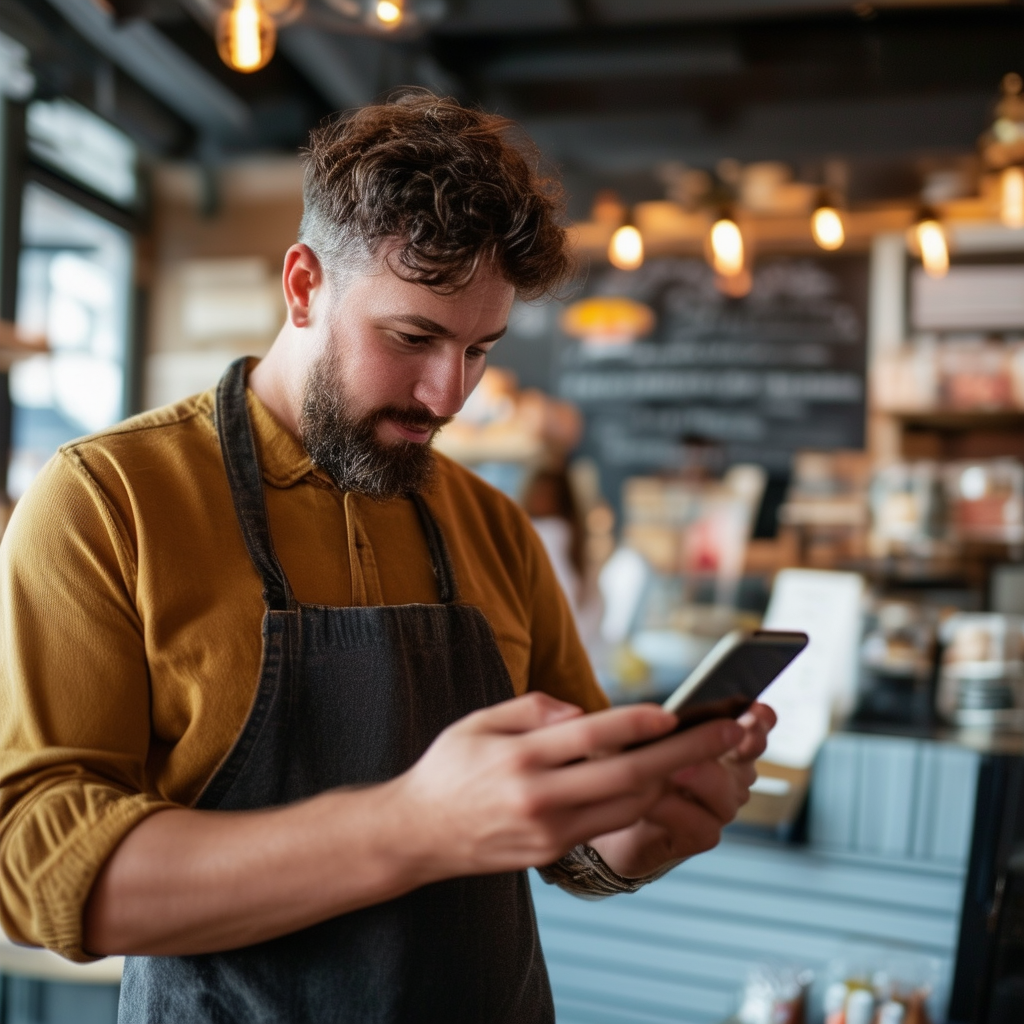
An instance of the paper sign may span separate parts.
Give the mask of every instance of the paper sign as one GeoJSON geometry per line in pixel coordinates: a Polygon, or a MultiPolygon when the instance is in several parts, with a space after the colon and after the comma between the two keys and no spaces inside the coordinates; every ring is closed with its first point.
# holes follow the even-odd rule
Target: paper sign
{"type": "Polygon", "coordinates": [[[809,635],[809,646],[788,666],[760,698],[777,712],[779,722],[770,735],[765,760],[790,767],[808,768],[829,731],[833,716],[850,712],[855,698],[857,652],[861,630],[861,608],[865,581],[858,574],[789,568],[778,573],[762,628],[803,631],[809,635]]]}

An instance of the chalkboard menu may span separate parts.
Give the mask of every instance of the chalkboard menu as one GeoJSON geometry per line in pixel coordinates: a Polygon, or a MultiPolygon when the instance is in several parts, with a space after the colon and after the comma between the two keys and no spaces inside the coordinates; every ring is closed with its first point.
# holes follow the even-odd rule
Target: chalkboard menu
{"type": "Polygon", "coordinates": [[[787,473],[793,452],[800,449],[862,448],[864,439],[866,342],[867,258],[863,256],[759,258],[750,293],[742,299],[727,298],[715,286],[712,270],[700,259],[653,259],[635,272],[608,271],[594,279],[588,294],[624,295],[650,305],[658,316],[655,333],[632,345],[609,348],[575,342],[560,345],[553,371],[553,391],[581,407],[587,421],[583,452],[595,458],[602,469],[602,488],[612,498],[625,476],[683,469],[695,445],[711,446],[724,464],[758,462],[774,477],[787,473]]]}

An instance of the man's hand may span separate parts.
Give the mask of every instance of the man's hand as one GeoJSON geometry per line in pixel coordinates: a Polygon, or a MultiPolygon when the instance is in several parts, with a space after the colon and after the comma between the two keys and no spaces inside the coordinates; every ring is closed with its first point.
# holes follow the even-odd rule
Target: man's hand
{"type": "Polygon", "coordinates": [[[768,733],[777,721],[774,712],[767,705],[755,704],[737,723],[745,732],[737,746],[716,760],[709,760],[676,771],[666,783],[661,797],[641,819],[629,827],[597,836],[589,842],[613,871],[626,877],[641,877],[714,847],[719,842],[722,829],[749,799],[749,790],[756,778],[754,763],[765,750],[768,733]]]}
{"type": "MultiPolygon", "coordinates": [[[[186,955],[235,948],[273,938],[340,914],[397,897],[428,882],[456,876],[514,870],[553,862],[589,836],[621,832],[638,822],[657,836],[682,834],[674,801],[665,796],[669,778],[681,779],[693,807],[698,798],[714,804],[720,783],[706,775],[731,748],[743,751],[744,729],[730,721],[717,721],[668,737],[676,718],[651,704],[584,715],[579,709],[541,694],[530,694],[469,715],[443,731],[412,769],[380,785],[337,789],[285,806],[244,813],[171,809],[154,813],[131,830],[112,854],[94,884],[85,915],[85,947],[94,954],[186,955]]],[[[720,769],[727,776],[750,769],[737,767],[720,769]]],[[[673,857],[680,844],[675,839],[665,847],[673,857]]]]}
{"type": "MultiPolygon", "coordinates": [[[[678,813],[666,794],[667,781],[686,771],[693,791],[711,802],[718,800],[719,775],[731,780],[737,772],[744,780],[752,769],[744,762],[728,768],[718,760],[747,741],[747,734],[739,724],[724,719],[666,737],[677,719],[655,705],[636,705],[585,715],[577,708],[536,692],[466,716],[441,733],[417,764],[395,782],[397,798],[407,807],[412,852],[426,867],[427,879],[502,871],[550,863],[590,836],[621,830],[640,821],[673,822],[678,813]]],[[[676,825],[661,826],[676,834],[676,825]]]]}

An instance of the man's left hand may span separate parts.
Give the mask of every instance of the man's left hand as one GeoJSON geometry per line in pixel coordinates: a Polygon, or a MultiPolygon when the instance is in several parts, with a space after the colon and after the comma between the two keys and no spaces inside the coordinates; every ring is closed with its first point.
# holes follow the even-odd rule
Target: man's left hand
{"type": "Polygon", "coordinates": [[[756,778],[754,763],[765,751],[768,733],[775,724],[777,718],[770,707],[755,703],[738,721],[746,733],[740,744],[721,758],[683,769],[666,780],[664,796],[644,817],[629,827],[594,838],[590,844],[613,871],[625,877],[640,878],[718,845],[723,827],[733,820],[741,807],[749,800],[750,788],[756,778]]]}

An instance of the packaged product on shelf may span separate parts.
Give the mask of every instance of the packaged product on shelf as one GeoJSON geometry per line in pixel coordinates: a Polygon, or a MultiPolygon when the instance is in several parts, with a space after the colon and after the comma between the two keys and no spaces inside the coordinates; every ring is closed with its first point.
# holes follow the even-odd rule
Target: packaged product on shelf
{"type": "Polygon", "coordinates": [[[876,473],[870,489],[870,503],[872,518],[872,545],[879,554],[902,552],[918,555],[930,555],[944,537],[946,524],[945,494],[939,464],[929,461],[897,463],[882,468],[876,473]]]}
{"type": "Polygon", "coordinates": [[[789,965],[756,964],[750,971],[741,994],[739,1007],[733,1019],[738,1024],[804,1024],[806,1016],[806,999],[808,990],[813,980],[813,971],[789,965]]]}
{"type": "Polygon", "coordinates": [[[826,970],[821,1019],[827,1024],[930,1024],[943,1000],[941,965],[936,959],[899,950],[865,947],[840,956],[830,962],[826,970]]]}
{"type": "Polygon", "coordinates": [[[783,530],[794,532],[801,564],[817,568],[834,568],[846,561],[863,557],[866,551],[867,531],[869,521],[868,490],[871,474],[870,458],[866,452],[840,450],[835,452],[799,451],[794,458],[792,479],[783,505],[779,507],[778,520],[783,530]]]}
{"type": "Polygon", "coordinates": [[[934,409],[940,402],[940,380],[938,348],[933,337],[928,336],[911,345],[891,351],[879,353],[871,373],[871,386],[874,403],[879,410],[897,412],[908,412],[934,409]]]}
{"type": "Polygon", "coordinates": [[[1024,540],[1024,466],[1015,460],[1005,459],[949,463],[944,471],[951,532],[954,539],[1016,544],[1024,540]]]}
{"type": "Polygon", "coordinates": [[[940,345],[941,405],[949,409],[971,411],[998,411],[1014,408],[1014,399],[1011,370],[1011,351],[1005,343],[998,339],[971,339],[960,341],[949,340],[940,345]]]}

